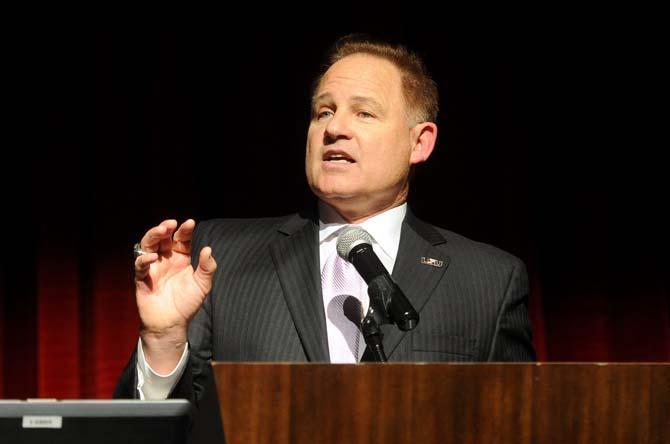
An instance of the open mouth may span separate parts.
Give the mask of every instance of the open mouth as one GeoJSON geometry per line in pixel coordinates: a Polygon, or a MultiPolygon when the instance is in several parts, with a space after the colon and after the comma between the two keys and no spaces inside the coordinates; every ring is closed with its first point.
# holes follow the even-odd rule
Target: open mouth
{"type": "Polygon", "coordinates": [[[323,161],[327,162],[340,163],[344,164],[349,163],[355,163],[355,160],[347,154],[343,152],[335,151],[327,151],[323,157],[323,161]]]}

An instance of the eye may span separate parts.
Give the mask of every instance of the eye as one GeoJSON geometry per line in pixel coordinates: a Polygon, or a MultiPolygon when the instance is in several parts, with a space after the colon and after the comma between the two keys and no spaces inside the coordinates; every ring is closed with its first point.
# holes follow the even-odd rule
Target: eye
{"type": "Polygon", "coordinates": [[[331,110],[327,109],[321,109],[323,110],[319,110],[316,114],[316,119],[319,120],[323,119],[323,118],[332,116],[333,114],[333,112],[331,110]]]}
{"type": "Polygon", "coordinates": [[[374,116],[374,115],[366,111],[359,111],[357,114],[358,116],[363,118],[366,119],[373,118],[374,116]]]}

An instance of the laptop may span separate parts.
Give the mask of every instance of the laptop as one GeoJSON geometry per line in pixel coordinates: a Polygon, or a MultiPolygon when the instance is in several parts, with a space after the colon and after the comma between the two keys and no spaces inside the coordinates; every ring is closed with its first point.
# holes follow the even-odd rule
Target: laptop
{"type": "Polygon", "coordinates": [[[84,443],[101,444],[121,443],[138,444],[180,444],[186,442],[191,406],[187,400],[165,400],[151,401],[129,400],[0,400],[0,442],[23,444],[69,443],[74,444],[84,443]]]}

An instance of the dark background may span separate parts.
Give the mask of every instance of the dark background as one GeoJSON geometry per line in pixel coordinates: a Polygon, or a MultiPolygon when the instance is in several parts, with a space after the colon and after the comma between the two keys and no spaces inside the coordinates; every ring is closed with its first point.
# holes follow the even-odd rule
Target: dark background
{"type": "Polygon", "coordinates": [[[138,321],[133,297],[131,248],[145,230],[166,218],[257,217],[291,213],[311,200],[304,177],[303,158],[309,111],[309,86],[326,48],[338,37],[350,31],[366,31],[404,43],[423,56],[441,91],[438,145],[430,161],[419,169],[409,202],[415,213],[428,221],[511,252],[526,261],[532,282],[531,309],[538,358],[545,361],[670,361],[670,308],[668,280],[667,194],[664,139],[653,136],[662,123],[654,80],[659,68],[655,52],[625,29],[574,33],[568,30],[549,33],[471,29],[425,32],[400,24],[394,27],[344,25],[330,32],[272,30],[249,32],[206,30],[83,32],[66,28],[36,33],[10,46],[8,90],[14,99],[6,123],[19,133],[19,142],[3,150],[5,256],[0,297],[0,397],[108,397],[136,341],[138,321]]]}

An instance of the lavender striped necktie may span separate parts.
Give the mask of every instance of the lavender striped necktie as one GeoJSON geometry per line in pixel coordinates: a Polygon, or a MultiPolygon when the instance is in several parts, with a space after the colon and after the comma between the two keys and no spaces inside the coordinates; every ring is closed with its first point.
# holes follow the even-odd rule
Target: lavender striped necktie
{"type": "Polygon", "coordinates": [[[368,305],[367,286],[362,278],[353,265],[341,258],[335,251],[325,263],[322,274],[322,286],[326,316],[329,348],[331,363],[353,363],[358,362],[365,346],[359,326],[364,313],[368,305]]]}

